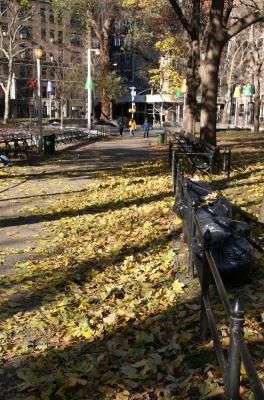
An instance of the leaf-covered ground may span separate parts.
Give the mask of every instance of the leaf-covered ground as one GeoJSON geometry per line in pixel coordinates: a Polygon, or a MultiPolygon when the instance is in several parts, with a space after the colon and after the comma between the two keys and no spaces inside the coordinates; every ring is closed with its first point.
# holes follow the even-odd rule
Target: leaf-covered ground
{"type": "MultiPolygon", "coordinates": [[[[119,171],[98,173],[78,191],[68,189],[66,195],[48,201],[40,207],[36,199],[15,221],[9,217],[10,233],[16,234],[16,224],[42,223],[45,233],[34,248],[19,250],[25,253],[30,250],[33,255],[25,261],[17,262],[12,274],[3,275],[0,280],[1,363],[0,379],[2,399],[40,399],[139,400],[162,399],[171,400],[212,398],[222,394],[222,382],[211,342],[201,346],[198,340],[200,303],[198,281],[187,276],[186,248],[180,244],[178,257],[181,265],[176,265],[169,230],[171,224],[180,224],[171,211],[173,203],[170,174],[165,156],[159,160],[124,165],[119,171]]],[[[261,352],[263,320],[263,262],[260,258],[256,263],[252,279],[244,289],[247,315],[245,330],[259,373],[263,378],[264,360],[261,352]]],[[[252,194],[256,214],[259,208],[261,197],[261,182],[263,160],[256,160],[250,167],[239,163],[241,159],[238,153],[229,186],[225,186],[224,193],[248,208],[253,204],[243,204],[237,188],[240,183],[243,192],[247,177],[257,188],[252,194]]],[[[215,296],[214,307],[224,345],[228,345],[228,327],[219,300],[215,296]]],[[[2,172],[1,184],[6,185],[5,174],[16,183],[19,167],[14,167],[10,173],[2,172]]],[[[244,374],[242,387],[244,399],[251,399],[244,374]]],[[[1,256],[4,262],[7,250],[3,249],[1,256]]]]}

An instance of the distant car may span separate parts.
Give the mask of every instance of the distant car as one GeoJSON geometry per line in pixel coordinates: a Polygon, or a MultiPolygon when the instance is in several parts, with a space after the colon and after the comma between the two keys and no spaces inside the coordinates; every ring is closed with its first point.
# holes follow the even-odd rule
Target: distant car
{"type": "Polygon", "coordinates": [[[59,126],[60,124],[60,120],[58,119],[51,119],[50,121],[49,119],[49,124],[53,126],[59,126]]]}

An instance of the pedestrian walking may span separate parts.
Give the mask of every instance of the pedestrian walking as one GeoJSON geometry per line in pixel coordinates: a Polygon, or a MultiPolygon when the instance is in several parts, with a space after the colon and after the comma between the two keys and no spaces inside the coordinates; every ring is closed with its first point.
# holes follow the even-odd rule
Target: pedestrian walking
{"type": "Polygon", "coordinates": [[[148,138],[149,134],[150,124],[147,118],[145,118],[143,126],[144,132],[144,138],[148,138]]]}
{"type": "Polygon", "coordinates": [[[137,127],[136,122],[134,118],[131,118],[129,122],[130,136],[134,136],[134,131],[135,133],[136,127],[137,127]]]}
{"type": "Polygon", "coordinates": [[[123,117],[121,117],[118,121],[119,129],[119,133],[121,137],[123,135],[123,131],[125,126],[125,122],[123,117]]]}
{"type": "Polygon", "coordinates": [[[9,159],[6,154],[5,149],[0,149],[0,160],[1,160],[3,164],[3,168],[5,168],[9,167],[9,159]]]}

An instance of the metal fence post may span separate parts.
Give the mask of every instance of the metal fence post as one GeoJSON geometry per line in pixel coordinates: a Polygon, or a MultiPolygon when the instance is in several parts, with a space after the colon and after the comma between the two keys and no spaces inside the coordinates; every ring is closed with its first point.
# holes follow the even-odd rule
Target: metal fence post
{"type": "Polygon", "coordinates": [[[192,273],[193,277],[194,275],[194,267],[193,250],[193,239],[195,235],[195,225],[194,221],[195,207],[195,202],[192,202],[191,206],[190,223],[189,245],[189,271],[187,272],[192,273]]]}
{"type": "Polygon", "coordinates": [[[231,166],[231,149],[229,149],[228,154],[228,162],[227,175],[228,179],[230,178],[231,166]]]}
{"type": "Polygon", "coordinates": [[[235,302],[234,308],[231,316],[230,317],[230,333],[229,356],[229,360],[228,371],[229,369],[228,378],[228,400],[235,400],[239,399],[240,374],[241,359],[239,351],[238,344],[235,337],[235,333],[239,333],[243,336],[244,310],[238,297],[235,302]]]}
{"type": "Polygon", "coordinates": [[[206,341],[208,337],[208,321],[205,304],[204,300],[205,298],[207,299],[209,295],[209,267],[205,252],[205,243],[202,244],[203,248],[203,258],[202,271],[201,292],[201,302],[200,323],[200,338],[202,341],[206,341]]]}
{"type": "Polygon", "coordinates": [[[173,187],[173,192],[175,196],[176,190],[176,183],[178,176],[178,158],[176,156],[175,151],[173,151],[172,156],[172,171],[173,187]]]}
{"type": "Polygon", "coordinates": [[[171,167],[172,163],[172,142],[173,141],[169,140],[168,147],[168,151],[169,155],[168,153],[169,161],[169,167],[171,167]]]}

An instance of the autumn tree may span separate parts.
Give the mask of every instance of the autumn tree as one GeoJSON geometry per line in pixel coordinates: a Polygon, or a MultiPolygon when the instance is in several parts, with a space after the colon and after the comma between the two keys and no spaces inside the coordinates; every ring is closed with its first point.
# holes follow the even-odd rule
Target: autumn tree
{"type": "MultiPolygon", "coordinates": [[[[202,62],[200,68],[200,75],[202,86],[201,118],[200,137],[200,141],[216,145],[216,127],[218,80],[220,62],[223,49],[230,39],[251,25],[264,19],[264,14],[262,2],[250,1],[245,2],[239,0],[235,1],[229,0],[221,1],[215,0],[209,1],[205,1],[199,5],[199,10],[197,10],[197,17],[194,22],[193,15],[189,16],[188,10],[189,2],[182,2],[175,0],[169,0],[176,14],[187,33],[191,36],[192,29],[196,26],[194,38],[194,43],[197,47],[197,53],[201,37],[199,35],[202,24],[202,16],[208,15],[208,19],[203,30],[203,40],[205,48],[202,62]]],[[[193,11],[200,1],[192,0],[193,11]]],[[[194,58],[191,63],[196,64],[194,58]]],[[[201,53],[201,47],[198,52],[201,53]]]]}
{"type": "Polygon", "coordinates": [[[25,40],[21,36],[21,32],[29,20],[31,20],[33,16],[33,12],[26,1],[7,1],[2,3],[2,7],[0,11],[0,21],[1,25],[0,34],[0,54],[7,62],[8,69],[7,70],[7,80],[0,82],[0,85],[4,93],[5,103],[3,123],[6,124],[9,116],[10,102],[10,93],[12,82],[14,79],[13,75],[14,73],[14,64],[17,58],[23,53],[32,48],[32,46],[28,47],[25,47],[25,40]]]}
{"type": "Polygon", "coordinates": [[[112,36],[115,18],[120,17],[122,12],[121,1],[111,0],[54,0],[54,5],[58,12],[68,13],[68,9],[73,10],[79,15],[87,34],[87,46],[91,46],[91,37],[88,32],[92,31],[92,36],[95,36],[98,41],[100,50],[100,62],[98,65],[97,73],[102,77],[101,87],[102,99],[102,104],[101,117],[104,119],[108,119],[110,115],[110,94],[108,85],[104,85],[104,81],[107,82],[111,81],[112,72],[110,56],[110,41],[112,36]]]}
{"type": "Polygon", "coordinates": [[[247,79],[246,73],[246,65],[248,65],[248,61],[249,53],[250,49],[247,36],[247,31],[245,31],[245,34],[241,34],[236,36],[229,41],[224,51],[222,58],[220,72],[220,78],[224,89],[225,97],[225,103],[223,111],[222,119],[222,123],[226,124],[231,122],[230,119],[231,110],[232,90],[234,86],[234,81],[237,83],[247,83],[243,80],[247,79]]]}
{"type": "Polygon", "coordinates": [[[263,38],[261,34],[262,30],[262,27],[259,23],[255,26],[251,26],[251,31],[249,37],[250,37],[249,41],[250,45],[250,56],[252,75],[252,79],[254,86],[254,132],[259,134],[259,120],[261,99],[260,92],[260,79],[263,66],[263,59],[264,53],[263,42],[263,38]]]}

